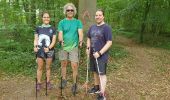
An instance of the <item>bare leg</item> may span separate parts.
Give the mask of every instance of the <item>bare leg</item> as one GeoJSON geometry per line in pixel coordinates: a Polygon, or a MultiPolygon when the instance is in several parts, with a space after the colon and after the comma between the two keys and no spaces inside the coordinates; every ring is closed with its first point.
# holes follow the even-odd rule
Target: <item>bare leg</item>
{"type": "Polygon", "coordinates": [[[38,67],[37,70],[37,79],[38,83],[41,83],[42,72],[43,68],[44,60],[41,58],[37,58],[38,67]]]}
{"type": "Polygon", "coordinates": [[[66,79],[66,74],[67,70],[66,69],[68,62],[67,60],[62,60],[64,61],[61,61],[62,74],[62,77],[65,81],[66,79]]]}
{"type": "Polygon", "coordinates": [[[51,68],[52,58],[47,58],[46,63],[46,72],[47,82],[51,82],[50,81],[51,68]]]}
{"type": "Polygon", "coordinates": [[[101,89],[101,93],[104,93],[105,91],[107,80],[107,79],[106,75],[100,75],[102,84],[101,89]]]}
{"type": "Polygon", "coordinates": [[[95,85],[99,85],[100,83],[99,76],[95,71],[94,74],[94,83],[95,85]]]}
{"type": "Polygon", "coordinates": [[[73,73],[73,82],[76,83],[76,79],[78,74],[78,63],[76,62],[71,62],[72,69],[73,73]]]}

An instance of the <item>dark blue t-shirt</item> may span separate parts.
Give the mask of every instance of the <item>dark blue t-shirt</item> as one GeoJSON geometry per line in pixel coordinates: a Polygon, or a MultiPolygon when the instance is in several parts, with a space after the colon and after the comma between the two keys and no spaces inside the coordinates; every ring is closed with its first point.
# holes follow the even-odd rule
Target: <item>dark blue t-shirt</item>
{"type": "Polygon", "coordinates": [[[55,28],[50,25],[40,25],[42,26],[38,26],[35,31],[36,31],[35,34],[38,34],[38,45],[41,46],[42,46],[42,41],[45,41],[45,46],[47,46],[47,47],[51,44],[53,35],[56,35],[56,31],[55,28]]]}
{"type": "MultiPolygon", "coordinates": [[[[103,48],[107,41],[112,41],[112,31],[110,27],[106,24],[104,24],[100,26],[94,25],[92,25],[88,31],[87,35],[88,39],[89,37],[91,41],[90,40],[91,44],[91,48],[90,46],[91,52],[90,50],[91,56],[93,52],[99,51],[103,48]]],[[[102,56],[98,58],[100,60],[104,62],[107,62],[108,58],[108,52],[105,52],[102,56]]]]}

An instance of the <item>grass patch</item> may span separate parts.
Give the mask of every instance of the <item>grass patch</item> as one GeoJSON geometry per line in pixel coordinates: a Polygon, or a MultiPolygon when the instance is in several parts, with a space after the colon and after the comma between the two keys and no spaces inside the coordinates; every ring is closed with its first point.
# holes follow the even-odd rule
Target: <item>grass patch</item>
{"type": "MultiPolygon", "coordinates": [[[[26,33],[18,35],[14,34],[10,32],[2,32],[0,38],[0,70],[2,70],[9,75],[15,75],[19,74],[26,75],[33,75],[34,72],[35,74],[35,67],[36,65],[35,60],[35,56],[33,52],[33,38],[32,40],[33,34],[30,34],[29,35],[26,33]]],[[[29,31],[27,32],[29,33],[29,31]]]]}
{"type": "Polygon", "coordinates": [[[115,58],[113,59],[118,59],[122,58],[127,57],[128,53],[124,48],[120,46],[113,43],[112,47],[110,48],[109,53],[110,57],[115,58]]]}
{"type": "Polygon", "coordinates": [[[168,71],[168,69],[164,66],[158,66],[157,68],[160,72],[164,73],[168,71]]]}
{"type": "Polygon", "coordinates": [[[161,48],[165,49],[170,50],[170,41],[166,41],[168,42],[160,42],[156,44],[152,45],[155,47],[161,48]]]}
{"type": "Polygon", "coordinates": [[[165,49],[170,50],[170,37],[165,35],[155,36],[154,37],[150,35],[145,35],[144,39],[144,43],[152,47],[161,48],[165,49]]]}
{"type": "Polygon", "coordinates": [[[122,47],[118,45],[113,43],[112,47],[110,48],[109,55],[110,57],[108,65],[108,71],[111,72],[117,70],[121,67],[121,63],[120,65],[119,60],[127,57],[129,53],[122,47]]]}
{"type": "Polygon", "coordinates": [[[122,35],[129,38],[136,37],[136,32],[132,32],[124,31],[119,31],[118,34],[121,35],[122,35]]]}
{"type": "Polygon", "coordinates": [[[7,73],[7,74],[12,75],[20,74],[27,75],[32,75],[35,70],[35,59],[34,54],[33,54],[26,52],[16,52],[10,51],[4,52],[6,51],[0,51],[0,67],[1,65],[0,69],[7,73]]]}

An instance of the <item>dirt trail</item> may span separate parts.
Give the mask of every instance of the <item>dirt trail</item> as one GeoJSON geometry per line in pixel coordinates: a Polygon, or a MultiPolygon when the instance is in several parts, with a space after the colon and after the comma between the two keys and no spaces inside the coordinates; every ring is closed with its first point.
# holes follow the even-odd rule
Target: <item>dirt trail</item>
{"type": "Polygon", "coordinates": [[[137,44],[133,41],[129,39],[122,37],[118,36],[115,40],[115,43],[119,44],[128,51],[130,56],[120,61],[119,62],[121,66],[120,70],[116,71],[112,76],[111,73],[109,78],[112,85],[109,86],[109,88],[112,88],[113,93],[111,97],[116,100],[170,100],[170,86],[169,81],[170,63],[168,60],[170,59],[170,52],[162,49],[153,48],[137,44]]]}
{"type": "MultiPolygon", "coordinates": [[[[129,56],[120,60],[116,61],[120,67],[119,69],[113,72],[108,73],[108,84],[107,88],[108,100],[170,100],[170,77],[169,79],[170,71],[170,61],[168,61],[170,58],[170,51],[165,50],[161,49],[148,47],[143,45],[140,45],[129,39],[119,36],[117,36],[114,41],[115,43],[120,45],[121,46],[126,50],[129,52],[129,56]]],[[[17,77],[12,78],[8,77],[4,73],[0,73],[0,100],[33,100],[37,99],[35,97],[34,80],[30,78],[26,77],[17,77]]],[[[70,92],[71,87],[71,83],[69,83],[67,87],[67,89],[63,90],[63,93],[64,97],[62,100],[93,100],[95,99],[95,95],[86,95],[84,90],[80,90],[78,94],[74,97],[70,92]]],[[[50,91],[49,90],[49,94],[46,98],[45,94],[45,89],[43,89],[38,95],[38,99],[36,100],[61,100],[60,96],[60,89],[58,89],[58,84],[54,84],[54,89],[50,91]]],[[[56,77],[51,78],[53,79],[52,83],[58,83],[58,81],[56,77]]]]}

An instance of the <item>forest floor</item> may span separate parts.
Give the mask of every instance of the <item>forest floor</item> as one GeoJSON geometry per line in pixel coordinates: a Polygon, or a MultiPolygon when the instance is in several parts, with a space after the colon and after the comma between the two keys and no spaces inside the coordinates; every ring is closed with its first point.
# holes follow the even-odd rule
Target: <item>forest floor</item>
{"type": "MultiPolygon", "coordinates": [[[[163,49],[150,47],[148,46],[139,44],[130,39],[121,36],[117,36],[114,40],[114,42],[122,47],[128,52],[128,56],[124,58],[117,60],[114,61],[117,66],[120,66],[117,70],[113,71],[108,71],[107,76],[108,74],[107,91],[107,100],[170,100],[170,60],[170,51],[163,49]]],[[[52,82],[54,85],[53,89],[48,91],[48,96],[45,96],[45,88],[41,90],[38,94],[38,95],[37,99],[35,97],[35,82],[32,78],[20,75],[11,77],[2,72],[0,72],[0,100],[60,100],[93,100],[97,97],[94,95],[86,94],[85,89],[81,88],[80,87],[84,84],[78,84],[79,90],[78,94],[75,97],[71,92],[71,82],[68,82],[67,88],[63,89],[63,98],[60,97],[61,90],[58,87],[59,80],[56,76],[52,76],[52,82]]],[[[90,82],[89,85],[92,85],[92,82],[90,82]]],[[[44,86],[45,87],[45,83],[44,86]]]]}

